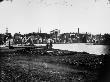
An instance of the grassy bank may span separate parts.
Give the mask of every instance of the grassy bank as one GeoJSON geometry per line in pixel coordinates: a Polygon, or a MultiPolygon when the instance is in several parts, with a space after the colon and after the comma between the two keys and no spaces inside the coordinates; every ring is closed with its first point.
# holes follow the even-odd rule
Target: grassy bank
{"type": "Polygon", "coordinates": [[[55,49],[48,50],[44,49],[22,49],[18,50],[9,52],[3,52],[0,54],[1,58],[1,68],[2,82],[45,82],[43,81],[48,82],[93,82],[98,79],[97,76],[98,78],[99,71],[101,67],[103,64],[103,57],[105,56],[100,56],[92,54],[89,54],[85,52],[77,52],[67,51],[55,49]]]}

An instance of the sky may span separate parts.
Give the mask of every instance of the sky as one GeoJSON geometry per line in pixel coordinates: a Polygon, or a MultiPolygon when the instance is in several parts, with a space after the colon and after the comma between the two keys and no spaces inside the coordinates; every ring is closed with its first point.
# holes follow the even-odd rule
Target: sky
{"type": "Polygon", "coordinates": [[[38,27],[44,33],[50,33],[50,31],[55,29],[59,29],[61,33],[70,32],[77,32],[77,28],[79,28],[80,33],[84,33],[86,32],[94,34],[99,34],[99,33],[103,34],[106,33],[110,33],[109,29],[110,25],[110,5],[108,1],[109,0],[17,0],[9,1],[5,0],[2,2],[0,2],[0,33],[5,33],[7,27],[9,31],[12,34],[20,32],[21,34],[33,32],[38,32],[38,27]]]}

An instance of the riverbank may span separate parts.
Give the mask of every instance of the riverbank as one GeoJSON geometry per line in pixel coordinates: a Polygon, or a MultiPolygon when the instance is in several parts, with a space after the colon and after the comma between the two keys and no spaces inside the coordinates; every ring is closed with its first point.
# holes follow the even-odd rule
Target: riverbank
{"type": "Polygon", "coordinates": [[[14,82],[19,82],[17,81],[24,82],[43,82],[41,81],[50,82],[92,82],[96,80],[99,73],[98,74],[99,70],[103,64],[103,60],[102,62],[104,56],[99,56],[94,54],[90,54],[85,52],[74,52],[65,50],[53,49],[48,49],[32,48],[28,48],[26,49],[18,49],[14,51],[13,50],[8,52],[3,52],[0,54],[2,62],[1,60],[0,64],[1,62],[1,74],[3,78],[2,77],[3,82],[5,81],[14,82]]]}

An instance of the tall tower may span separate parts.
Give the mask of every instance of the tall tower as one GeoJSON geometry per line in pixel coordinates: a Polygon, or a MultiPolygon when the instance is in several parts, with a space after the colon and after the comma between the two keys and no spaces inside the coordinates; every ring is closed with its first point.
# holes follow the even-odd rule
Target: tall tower
{"type": "Polygon", "coordinates": [[[6,35],[8,32],[8,28],[6,28],[6,35]]]}
{"type": "Polygon", "coordinates": [[[40,29],[40,34],[41,32],[41,27],[40,29]]]}
{"type": "Polygon", "coordinates": [[[79,27],[78,29],[78,36],[79,34],[79,27]]]}

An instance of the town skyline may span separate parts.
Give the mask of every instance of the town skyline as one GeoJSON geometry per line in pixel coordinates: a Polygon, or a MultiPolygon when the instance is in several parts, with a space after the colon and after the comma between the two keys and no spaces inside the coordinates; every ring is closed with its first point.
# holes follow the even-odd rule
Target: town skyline
{"type": "Polygon", "coordinates": [[[13,35],[17,33],[22,35],[32,33],[39,33],[43,34],[41,33],[51,34],[51,32],[55,30],[59,30],[59,34],[70,33],[70,34],[73,33],[85,34],[88,33],[86,34],[97,35],[101,35],[99,34],[103,35],[106,34],[110,34],[110,33],[102,33],[100,32],[95,34],[90,32],[80,32],[80,28],[74,28],[73,31],[67,32],[62,32],[62,30],[56,28],[49,30],[51,31],[46,32],[42,31],[42,28],[39,28],[35,31],[29,32],[25,32],[23,33],[19,31],[20,32],[16,32],[14,33],[10,32],[8,28],[5,28],[3,32],[0,32],[0,34],[4,34],[11,33],[12,36],[15,36],[13,35]],[[74,31],[74,29],[75,29],[75,30],[74,31]]]}

